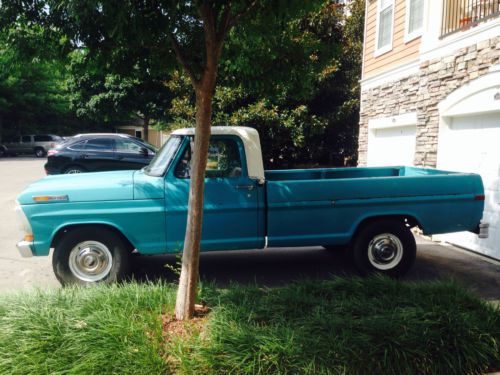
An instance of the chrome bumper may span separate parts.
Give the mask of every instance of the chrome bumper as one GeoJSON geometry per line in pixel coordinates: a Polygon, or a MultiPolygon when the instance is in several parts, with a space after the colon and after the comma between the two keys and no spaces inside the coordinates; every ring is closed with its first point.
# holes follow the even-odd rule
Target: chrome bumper
{"type": "Polygon", "coordinates": [[[479,225],[479,230],[478,237],[483,239],[489,237],[489,223],[485,222],[486,221],[481,221],[479,225]]]}
{"type": "Polygon", "coordinates": [[[34,255],[32,250],[33,242],[29,241],[24,241],[24,240],[17,243],[16,246],[21,256],[25,258],[31,257],[35,256],[34,255]]]}

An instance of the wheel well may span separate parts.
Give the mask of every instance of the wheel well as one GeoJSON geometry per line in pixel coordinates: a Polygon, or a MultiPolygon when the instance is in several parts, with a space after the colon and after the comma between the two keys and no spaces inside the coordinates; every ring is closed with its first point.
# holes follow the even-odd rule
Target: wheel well
{"type": "Polygon", "coordinates": [[[382,216],[378,216],[366,218],[359,223],[352,238],[355,239],[358,232],[371,223],[383,220],[388,220],[397,221],[409,228],[419,227],[422,228],[419,223],[417,219],[412,216],[408,215],[384,215],[382,216]]]}
{"type": "Polygon", "coordinates": [[[103,229],[104,228],[113,232],[120,237],[128,248],[131,253],[135,248],[135,247],[123,233],[119,230],[111,225],[103,224],[76,224],[74,225],[69,225],[62,228],[58,230],[58,231],[54,236],[51,243],[50,247],[53,248],[57,247],[62,238],[68,233],[78,228],[86,227],[90,227],[95,228],[95,230],[103,229]]]}

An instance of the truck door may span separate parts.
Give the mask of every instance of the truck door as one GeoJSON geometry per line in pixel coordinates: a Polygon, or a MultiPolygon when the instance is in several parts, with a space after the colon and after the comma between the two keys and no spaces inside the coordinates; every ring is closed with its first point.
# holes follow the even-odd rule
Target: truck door
{"type": "MultiPolygon", "coordinates": [[[[248,249],[264,247],[264,190],[253,180],[248,177],[245,155],[243,144],[239,137],[225,135],[212,137],[209,149],[208,161],[206,170],[204,204],[204,215],[201,250],[248,249]]],[[[169,252],[182,250],[185,232],[187,216],[191,152],[190,139],[186,138],[172,168],[169,169],[166,180],[166,204],[167,248],[169,252]]]]}

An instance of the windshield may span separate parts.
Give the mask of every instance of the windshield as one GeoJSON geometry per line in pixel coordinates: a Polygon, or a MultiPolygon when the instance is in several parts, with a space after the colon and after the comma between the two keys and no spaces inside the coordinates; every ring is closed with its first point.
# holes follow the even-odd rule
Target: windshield
{"type": "Polygon", "coordinates": [[[162,147],[158,152],[151,162],[144,170],[148,175],[155,176],[160,176],[164,174],[172,159],[178,149],[181,142],[182,138],[178,136],[171,136],[168,140],[162,147]]]}

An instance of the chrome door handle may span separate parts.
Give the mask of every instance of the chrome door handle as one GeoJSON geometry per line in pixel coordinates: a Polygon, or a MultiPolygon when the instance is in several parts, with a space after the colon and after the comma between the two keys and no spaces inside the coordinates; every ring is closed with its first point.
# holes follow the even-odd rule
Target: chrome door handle
{"type": "Polygon", "coordinates": [[[237,185],[236,188],[239,189],[243,189],[250,190],[250,191],[254,189],[255,186],[253,185],[237,185]]]}

